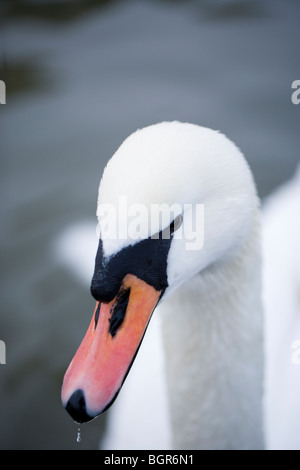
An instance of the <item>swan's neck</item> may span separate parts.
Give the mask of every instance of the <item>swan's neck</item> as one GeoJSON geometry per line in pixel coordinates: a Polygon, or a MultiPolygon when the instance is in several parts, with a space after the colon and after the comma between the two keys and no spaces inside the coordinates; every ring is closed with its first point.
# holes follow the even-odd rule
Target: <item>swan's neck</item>
{"type": "Polygon", "coordinates": [[[247,241],[235,256],[228,260],[210,267],[179,288],[172,296],[161,305],[164,342],[167,360],[167,377],[170,400],[172,427],[174,431],[174,448],[238,449],[263,447],[262,411],[263,356],[262,325],[260,244],[257,223],[247,241]]]}

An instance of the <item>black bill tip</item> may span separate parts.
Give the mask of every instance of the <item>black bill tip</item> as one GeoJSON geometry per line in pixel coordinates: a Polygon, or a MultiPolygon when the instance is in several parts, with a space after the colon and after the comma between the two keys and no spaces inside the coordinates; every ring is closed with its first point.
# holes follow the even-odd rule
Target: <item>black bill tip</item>
{"type": "Polygon", "coordinates": [[[86,404],[83,390],[79,389],[72,394],[67,403],[65,407],[67,411],[76,423],[84,423],[89,421],[93,419],[87,412],[86,409],[86,404]]]}

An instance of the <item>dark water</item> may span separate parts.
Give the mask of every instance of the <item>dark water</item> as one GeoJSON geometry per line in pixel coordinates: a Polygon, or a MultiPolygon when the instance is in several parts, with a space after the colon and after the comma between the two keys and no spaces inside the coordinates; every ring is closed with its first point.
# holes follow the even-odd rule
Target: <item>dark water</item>
{"type": "Polygon", "coordinates": [[[76,444],[77,428],[60,405],[60,387],[65,370],[89,323],[94,305],[88,290],[53,254],[54,242],[71,223],[94,217],[99,180],[105,163],[126,136],[137,128],[155,122],[174,119],[192,122],[222,130],[243,149],[253,170],[260,195],[264,197],[293,174],[299,159],[299,133],[300,107],[291,103],[291,83],[299,78],[300,4],[297,0],[267,1],[149,1],[116,2],[68,2],[64,7],[49,5],[45,2],[29,2],[18,8],[15,2],[0,2],[2,66],[0,76],[7,84],[7,104],[0,107],[1,131],[1,302],[0,339],[6,342],[7,365],[0,365],[0,449],[47,449],[96,448],[105,424],[105,416],[81,427],[82,443],[76,444]]]}

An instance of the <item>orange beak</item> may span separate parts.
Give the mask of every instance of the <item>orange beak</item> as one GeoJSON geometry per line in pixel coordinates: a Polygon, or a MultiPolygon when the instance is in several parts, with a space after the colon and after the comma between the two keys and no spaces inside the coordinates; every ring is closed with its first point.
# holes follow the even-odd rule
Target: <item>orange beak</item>
{"type": "Polygon", "coordinates": [[[65,375],[62,390],[62,401],[68,412],[76,422],[86,422],[100,414],[110,406],[116,397],[127,375],[137,353],[153,311],[158,303],[161,293],[134,275],[128,274],[124,278],[118,294],[110,303],[101,303],[97,302],[91,323],[81,344],[69,366],[65,375]]]}

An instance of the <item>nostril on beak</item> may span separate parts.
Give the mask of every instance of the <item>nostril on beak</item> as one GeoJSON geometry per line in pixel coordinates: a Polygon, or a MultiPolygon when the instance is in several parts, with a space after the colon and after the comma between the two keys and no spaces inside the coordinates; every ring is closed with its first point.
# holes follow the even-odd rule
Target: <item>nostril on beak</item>
{"type": "Polygon", "coordinates": [[[78,423],[82,423],[87,422],[93,419],[94,418],[87,414],[86,408],[86,404],[83,390],[79,389],[72,394],[67,403],[65,408],[72,418],[78,423]]]}

